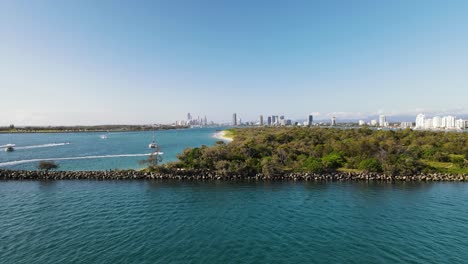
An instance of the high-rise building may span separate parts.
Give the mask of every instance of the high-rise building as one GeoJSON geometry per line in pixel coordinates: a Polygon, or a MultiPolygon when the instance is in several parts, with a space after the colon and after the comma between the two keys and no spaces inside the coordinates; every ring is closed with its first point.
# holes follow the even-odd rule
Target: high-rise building
{"type": "Polygon", "coordinates": [[[365,125],[365,121],[363,120],[359,120],[358,123],[359,126],[364,126],[365,125]]]}
{"type": "Polygon", "coordinates": [[[426,118],[424,121],[424,127],[422,128],[427,129],[432,129],[433,122],[432,118],[426,118]]]}
{"type": "Polygon", "coordinates": [[[458,129],[465,129],[465,121],[462,119],[457,119],[455,122],[455,127],[458,129]]]}
{"type": "Polygon", "coordinates": [[[313,122],[313,115],[311,114],[310,115],[309,113],[308,118],[307,124],[309,127],[312,126],[313,122]]]}
{"type": "Polygon", "coordinates": [[[267,121],[268,126],[271,126],[272,122],[272,117],[270,116],[268,116],[267,121]]]}
{"type": "Polygon", "coordinates": [[[379,118],[379,126],[381,127],[385,127],[387,125],[386,116],[384,115],[380,115],[379,118]]]}
{"type": "Polygon", "coordinates": [[[188,121],[192,120],[192,117],[190,113],[187,114],[187,119],[188,121]]]}
{"type": "Polygon", "coordinates": [[[435,128],[441,128],[442,126],[442,118],[438,116],[436,116],[432,118],[432,127],[435,128]]]}
{"type": "Polygon", "coordinates": [[[208,124],[207,118],[208,117],[204,116],[203,123],[204,126],[207,126],[208,124]]]}
{"type": "Polygon", "coordinates": [[[413,125],[413,123],[411,122],[401,122],[400,127],[403,128],[411,128],[413,125]]]}
{"type": "Polygon", "coordinates": [[[264,125],[263,115],[261,115],[259,116],[260,126],[262,126],[264,125]]]}
{"type": "Polygon", "coordinates": [[[237,120],[237,115],[235,112],[232,117],[232,124],[233,126],[237,126],[238,125],[237,120]]]}
{"type": "Polygon", "coordinates": [[[333,116],[331,122],[331,126],[336,126],[336,118],[337,117],[333,116]]]}
{"type": "Polygon", "coordinates": [[[423,114],[418,114],[416,118],[416,123],[415,128],[420,129],[424,129],[425,125],[425,115],[423,114]]]}
{"type": "Polygon", "coordinates": [[[451,116],[444,116],[442,119],[442,127],[450,129],[455,128],[455,117],[451,116]]]}

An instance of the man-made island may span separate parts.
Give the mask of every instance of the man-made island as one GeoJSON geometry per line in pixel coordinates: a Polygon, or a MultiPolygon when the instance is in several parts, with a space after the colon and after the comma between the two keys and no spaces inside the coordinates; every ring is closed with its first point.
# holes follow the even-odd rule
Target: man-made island
{"type": "Polygon", "coordinates": [[[451,133],[406,130],[390,131],[378,131],[367,128],[353,129],[319,128],[235,128],[223,134],[233,138],[232,142],[219,141],[212,147],[205,146],[185,149],[178,157],[178,161],[159,165],[151,155],[148,161],[150,166],[143,170],[93,171],[69,172],[51,171],[40,172],[29,171],[0,170],[0,179],[95,179],[99,180],[112,179],[176,179],[199,180],[236,180],[240,179],[257,180],[298,180],[313,181],[322,180],[333,181],[337,180],[418,181],[468,181],[468,133],[451,133]]]}

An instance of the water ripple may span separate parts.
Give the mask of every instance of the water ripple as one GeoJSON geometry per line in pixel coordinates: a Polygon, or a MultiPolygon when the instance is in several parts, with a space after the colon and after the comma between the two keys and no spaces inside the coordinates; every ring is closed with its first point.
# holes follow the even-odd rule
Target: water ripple
{"type": "Polygon", "coordinates": [[[308,183],[225,183],[142,182],[124,182],[65,181],[61,182],[0,182],[0,263],[463,263],[468,257],[468,232],[466,221],[468,214],[464,201],[468,200],[468,184],[458,183],[415,184],[345,183],[320,184],[308,183]]]}

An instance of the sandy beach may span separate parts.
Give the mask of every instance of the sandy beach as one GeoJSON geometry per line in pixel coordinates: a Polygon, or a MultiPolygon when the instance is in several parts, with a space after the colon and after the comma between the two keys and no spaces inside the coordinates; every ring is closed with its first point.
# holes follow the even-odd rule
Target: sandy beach
{"type": "Polygon", "coordinates": [[[213,137],[218,139],[226,141],[231,142],[233,139],[229,137],[226,137],[226,131],[220,131],[218,132],[213,134],[213,137]]]}

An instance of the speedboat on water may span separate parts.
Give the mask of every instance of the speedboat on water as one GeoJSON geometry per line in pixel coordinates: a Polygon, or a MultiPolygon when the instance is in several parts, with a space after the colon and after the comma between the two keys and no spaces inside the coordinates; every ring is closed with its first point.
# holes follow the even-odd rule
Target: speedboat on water
{"type": "Polygon", "coordinates": [[[107,135],[101,135],[100,138],[103,139],[107,139],[107,135]]]}
{"type": "Polygon", "coordinates": [[[15,144],[8,144],[3,147],[5,147],[5,151],[7,152],[11,152],[14,151],[15,144]]]}

